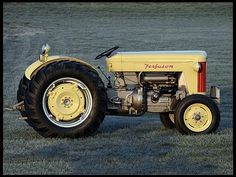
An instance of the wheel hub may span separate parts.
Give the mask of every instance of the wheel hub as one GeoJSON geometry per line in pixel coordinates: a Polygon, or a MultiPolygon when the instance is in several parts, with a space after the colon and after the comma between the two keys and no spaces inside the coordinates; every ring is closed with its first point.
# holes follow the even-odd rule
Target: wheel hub
{"type": "Polygon", "coordinates": [[[65,99],[62,99],[62,103],[63,101],[62,105],[63,103],[64,105],[70,107],[68,106],[72,106],[73,102],[72,104],[73,100],[70,100],[70,96],[69,98],[65,97],[65,99]]]}
{"type": "Polygon", "coordinates": [[[193,119],[197,120],[198,122],[201,118],[201,115],[199,111],[198,113],[194,113],[193,119]]]}
{"type": "Polygon", "coordinates": [[[85,109],[84,110],[85,104],[85,100],[84,96],[82,92],[76,84],[72,83],[62,83],[57,86],[52,90],[48,92],[48,105],[49,109],[57,121],[61,120],[68,121],[74,119],[83,113],[84,113],[85,109]]]}

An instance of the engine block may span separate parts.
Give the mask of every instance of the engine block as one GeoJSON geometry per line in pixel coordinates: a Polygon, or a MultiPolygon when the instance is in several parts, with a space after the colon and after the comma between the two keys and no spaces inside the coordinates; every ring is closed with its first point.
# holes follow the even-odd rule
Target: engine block
{"type": "Polygon", "coordinates": [[[107,88],[107,93],[109,101],[108,106],[108,110],[117,110],[120,114],[139,115],[146,111],[153,112],[165,112],[169,111],[173,99],[172,98],[175,93],[176,93],[177,89],[177,73],[142,73],[117,72],[115,75],[114,86],[111,88],[107,88]]]}

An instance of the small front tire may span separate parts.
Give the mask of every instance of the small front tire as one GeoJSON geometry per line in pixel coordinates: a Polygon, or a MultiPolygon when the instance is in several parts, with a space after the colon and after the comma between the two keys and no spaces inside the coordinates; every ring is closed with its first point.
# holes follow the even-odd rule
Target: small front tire
{"type": "Polygon", "coordinates": [[[174,118],[174,114],[168,113],[169,112],[165,113],[160,113],[160,119],[164,127],[170,129],[174,129],[175,127],[174,118]]]}
{"type": "Polygon", "coordinates": [[[186,97],[181,101],[177,107],[175,114],[175,124],[178,131],[183,134],[203,134],[212,133],[216,131],[219,125],[220,119],[220,112],[217,105],[212,99],[205,95],[198,94],[194,94],[186,97]]]}

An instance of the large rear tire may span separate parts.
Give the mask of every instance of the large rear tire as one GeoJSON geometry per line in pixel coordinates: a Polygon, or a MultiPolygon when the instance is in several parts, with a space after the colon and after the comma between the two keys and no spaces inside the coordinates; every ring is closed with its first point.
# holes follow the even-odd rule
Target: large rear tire
{"type": "Polygon", "coordinates": [[[45,137],[78,137],[91,135],[98,129],[105,116],[106,108],[106,93],[104,85],[100,77],[94,69],[80,63],[72,61],[60,61],[49,64],[40,69],[30,81],[29,86],[25,93],[25,108],[28,115],[33,124],[32,127],[41,135],[45,137]]]}
{"type": "MultiPolygon", "coordinates": [[[[25,76],[25,74],[20,81],[18,86],[17,95],[17,99],[18,103],[22,101],[24,101],[25,97],[25,92],[28,85],[29,81],[25,76]]],[[[20,110],[20,112],[23,117],[27,117],[27,114],[25,110],[20,110]]]]}
{"type": "MultiPolygon", "coordinates": [[[[24,75],[20,81],[18,86],[17,95],[17,99],[18,103],[25,100],[25,92],[29,84],[29,80],[27,79],[25,75],[24,75]]],[[[20,109],[20,113],[22,117],[27,117],[26,119],[24,119],[31,127],[32,125],[32,123],[30,119],[28,119],[28,114],[27,113],[25,110],[25,109],[21,110],[20,109]]]]}
{"type": "Polygon", "coordinates": [[[220,119],[220,112],[217,105],[212,99],[205,95],[198,94],[194,94],[186,97],[179,103],[176,109],[175,116],[175,124],[178,131],[183,134],[203,134],[212,133],[216,131],[219,125],[220,119]]]}

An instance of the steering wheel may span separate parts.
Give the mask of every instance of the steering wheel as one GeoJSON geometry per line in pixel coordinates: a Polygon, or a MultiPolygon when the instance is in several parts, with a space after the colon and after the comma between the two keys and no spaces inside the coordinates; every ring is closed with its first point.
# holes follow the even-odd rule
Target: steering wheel
{"type": "Polygon", "coordinates": [[[108,57],[110,54],[111,56],[111,53],[119,48],[119,46],[115,46],[115,47],[109,49],[103,52],[95,57],[95,60],[99,59],[105,56],[108,57]]]}

